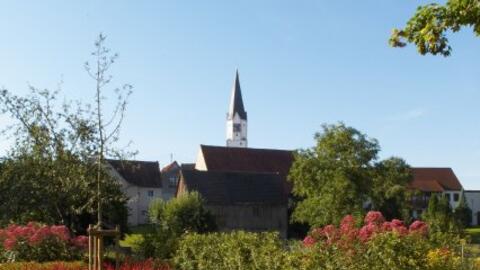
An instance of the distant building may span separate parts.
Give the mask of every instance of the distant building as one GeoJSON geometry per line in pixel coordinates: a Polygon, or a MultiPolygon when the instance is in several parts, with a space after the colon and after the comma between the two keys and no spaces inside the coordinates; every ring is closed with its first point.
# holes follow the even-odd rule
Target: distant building
{"type": "Polygon", "coordinates": [[[164,194],[162,192],[162,181],[158,162],[123,160],[107,160],[111,174],[120,184],[122,190],[128,198],[127,206],[129,211],[128,224],[134,226],[141,224],[145,224],[149,222],[148,209],[151,201],[156,198],[164,198],[164,194]]]}
{"type": "Polygon", "coordinates": [[[286,238],[288,225],[287,208],[287,194],[285,194],[283,189],[284,179],[277,173],[228,172],[220,172],[189,170],[182,170],[177,193],[177,197],[189,191],[195,191],[199,193],[206,202],[206,206],[215,217],[218,226],[220,231],[229,231],[238,229],[256,232],[265,231],[278,231],[282,237],[286,238]]]}
{"type": "Polygon", "coordinates": [[[191,163],[187,163],[179,165],[177,161],[173,161],[173,162],[166,166],[162,168],[161,172],[162,180],[162,191],[163,197],[166,201],[174,197],[175,197],[176,192],[180,174],[180,170],[193,169],[195,165],[191,163]]]}
{"type": "Polygon", "coordinates": [[[239,80],[238,69],[235,75],[234,83],[232,89],[230,104],[228,113],[227,114],[226,128],[227,128],[226,132],[227,136],[226,145],[230,147],[248,147],[247,132],[247,113],[245,110],[242,97],[240,84],[239,80]]]}
{"type": "Polygon", "coordinates": [[[480,190],[465,190],[464,193],[465,198],[467,203],[472,211],[472,218],[471,225],[476,226],[480,225],[480,190]]]}
{"type": "Polygon", "coordinates": [[[421,195],[414,197],[413,202],[414,209],[413,216],[415,218],[419,218],[428,205],[428,201],[433,194],[440,194],[446,196],[453,210],[458,205],[463,188],[457,177],[451,168],[412,168],[413,175],[413,179],[410,184],[410,188],[420,191],[421,195]]]}

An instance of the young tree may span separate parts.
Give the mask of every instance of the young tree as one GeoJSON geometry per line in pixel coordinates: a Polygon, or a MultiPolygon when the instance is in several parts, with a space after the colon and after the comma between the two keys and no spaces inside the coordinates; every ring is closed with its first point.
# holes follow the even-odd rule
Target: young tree
{"type": "Polygon", "coordinates": [[[390,41],[391,46],[396,47],[404,47],[407,43],[411,43],[415,44],[420,54],[424,55],[429,53],[435,55],[439,54],[445,56],[449,56],[451,52],[451,48],[446,34],[448,31],[457,32],[463,27],[472,27],[475,34],[480,35],[480,0],[447,0],[444,5],[436,4],[435,3],[419,7],[413,17],[409,19],[405,28],[401,29],[394,29],[390,41]]]}
{"type": "Polygon", "coordinates": [[[437,195],[433,194],[429,199],[429,203],[427,209],[423,215],[423,219],[428,223],[430,231],[434,232],[447,233],[458,232],[458,225],[455,220],[450,204],[446,196],[442,195],[437,195]]]}
{"type": "Polygon", "coordinates": [[[463,228],[465,228],[471,225],[472,219],[472,211],[469,207],[466,200],[463,192],[462,192],[460,200],[457,206],[454,210],[454,217],[457,223],[463,228]]]}
{"type": "Polygon", "coordinates": [[[94,44],[96,49],[92,52],[93,60],[93,64],[86,62],[85,69],[90,76],[95,82],[95,107],[94,105],[95,115],[94,120],[97,131],[95,140],[97,172],[97,221],[98,226],[102,226],[103,216],[102,206],[105,198],[103,191],[105,184],[105,179],[109,177],[105,175],[103,168],[105,164],[105,155],[118,155],[115,145],[119,138],[120,129],[125,115],[128,98],[131,95],[133,87],[129,84],[123,84],[121,87],[112,89],[116,99],[113,112],[110,116],[105,115],[104,101],[107,98],[103,95],[106,89],[112,81],[112,76],[108,72],[111,66],[118,59],[118,54],[111,54],[109,49],[105,46],[106,35],[100,34],[94,44]]]}

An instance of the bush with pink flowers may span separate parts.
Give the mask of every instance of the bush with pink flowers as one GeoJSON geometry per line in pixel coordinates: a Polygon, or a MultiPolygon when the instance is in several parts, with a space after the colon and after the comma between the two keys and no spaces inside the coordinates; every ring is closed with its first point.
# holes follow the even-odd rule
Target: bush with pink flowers
{"type": "MultiPolygon", "coordinates": [[[[440,243],[430,236],[427,224],[421,221],[416,221],[407,226],[403,221],[396,219],[387,222],[380,212],[370,211],[365,217],[362,224],[358,227],[355,219],[351,216],[344,217],[339,226],[328,225],[320,228],[312,229],[308,236],[304,239],[302,244],[304,248],[296,251],[294,258],[303,258],[295,263],[301,265],[300,269],[315,269],[315,266],[326,270],[330,266],[336,269],[445,269],[440,267],[442,261],[430,263],[431,257],[427,256],[431,251],[438,249],[447,250],[450,257],[446,260],[449,264],[460,262],[459,255],[454,248],[459,248],[458,238],[450,237],[450,242],[446,244],[446,242],[440,243]]],[[[469,263],[466,259],[465,266],[469,263]]]]}
{"type": "Polygon", "coordinates": [[[0,230],[0,262],[4,261],[36,261],[41,262],[45,261],[66,260],[66,261],[80,259],[88,246],[88,238],[85,236],[72,237],[72,235],[68,228],[62,225],[55,225],[49,226],[31,222],[24,226],[12,224],[5,228],[0,230]]]}

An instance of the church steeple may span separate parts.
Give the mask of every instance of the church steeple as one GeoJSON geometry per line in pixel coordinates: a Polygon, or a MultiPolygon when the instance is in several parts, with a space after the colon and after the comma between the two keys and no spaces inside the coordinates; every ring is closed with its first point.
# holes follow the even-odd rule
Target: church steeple
{"type": "Polygon", "coordinates": [[[238,71],[237,69],[236,72],[230,100],[229,110],[227,114],[227,147],[247,147],[247,113],[245,110],[242,97],[238,71]]]}
{"type": "Polygon", "coordinates": [[[235,113],[239,113],[238,114],[242,120],[247,120],[247,114],[244,108],[243,100],[242,97],[240,84],[239,80],[239,76],[238,69],[236,71],[234,82],[232,89],[230,104],[229,111],[229,116],[234,117],[235,113]]]}

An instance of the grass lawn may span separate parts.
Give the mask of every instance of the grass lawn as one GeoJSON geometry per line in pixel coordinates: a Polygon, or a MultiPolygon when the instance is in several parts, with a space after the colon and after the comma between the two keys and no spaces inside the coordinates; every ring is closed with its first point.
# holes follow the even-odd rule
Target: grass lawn
{"type": "Polygon", "coordinates": [[[468,228],[465,230],[468,236],[469,235],[471,238],[471,240],[473,244],[480,244],[480,227],[471,227],[473,228],[468,228]]]}

